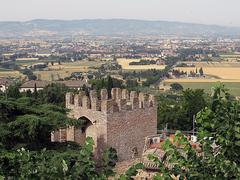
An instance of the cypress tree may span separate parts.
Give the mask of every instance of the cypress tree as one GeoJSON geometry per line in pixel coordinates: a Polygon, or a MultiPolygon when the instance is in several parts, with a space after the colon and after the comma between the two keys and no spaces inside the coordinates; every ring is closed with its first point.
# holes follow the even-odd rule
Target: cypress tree
{"type": "Polygon", "coordinates": [[[36,83],[34,85],[34,91],[33,95],[34,99],[37,99],[38,97],[38,95],[36,83]]]}
{"type": "Polygon", "coordinates": [[[202,66],[199,70],[199,73],[202,77],[204,73],[203,70],[202,66]]]}
{"type": "Polygon", "coordinates": [[[113,81],[111,77],[112,76],[108,76],[107,79],[107,88],[108,94],[108,98],[111,98],[111,91],[113,87],[113,81]]]}

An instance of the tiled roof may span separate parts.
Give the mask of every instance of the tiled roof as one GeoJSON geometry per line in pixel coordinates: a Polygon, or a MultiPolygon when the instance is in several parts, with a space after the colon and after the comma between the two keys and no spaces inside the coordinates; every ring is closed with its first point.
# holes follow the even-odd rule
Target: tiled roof
{"type": "Polygon", "coordinates": [[[6,78],[0,78],[0,85],[4,85],[8,86],[12,84],[13,82],[13,81],[6,78]]]}
{"type": "Polygon", "coordinates": [[[30,80],[32,81],[28,81],[22,84],[21,87],[22,88],[34,88],[35,86],[36,83],[36,87],[39,88],[43,88],[52,83],[53,82],[47,81],[40,81],[30,80]]]}

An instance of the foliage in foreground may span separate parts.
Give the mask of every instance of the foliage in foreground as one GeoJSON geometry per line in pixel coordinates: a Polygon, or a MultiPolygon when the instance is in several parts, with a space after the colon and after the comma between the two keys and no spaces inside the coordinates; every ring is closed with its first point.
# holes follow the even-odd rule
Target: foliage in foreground
{"type": "MultiPolygon", "coordinates": [[[[10,96],[6,98],[3,94],[0,98],[0,179],[4,177],[6,179],[107,179],[107,177],[114,174],[112,170],[115,165],[117,160],[116,151],[112,149],[107,150],[104,154],[103,164],[99,167],[94,159],[93,152],[93,139],[88,139],[83,147],[80,147],[73,142],[63,143],[52,143],[50,138],[51,132],[60,128],[68,126],[81,126],[80,121],[75,121],[67,117],[65,108],[53,104],[45,104],[39,103],[35,96],[26,97],[22,92],[18,97],[10,96]]],[[[54,92],[56,90],[50,90],[54,92]]]]}
{"type": "Polygon", "coordinates": [[[32,149],[41,147],[46,146],[50,143],[50,138],[51,132],[59,128],[64,127],[68,124],[75,123],[67,117],[66,113],[66,109],[61,107],[50,104],[38,104],[34,99],[26,97],[16,99],[0,100],[0,142],[2,147],[8,149],[14,149],[25,147],[32,149]]]}
{"type": "Polygon", "coordinates": [[[155,177],[156,180],[161,179],[172,179],[173,176],[182,179],[238,179],[240,176],[240,162],[239,158],[240,148],[240,103],[231,100],[229,95],[224,87],[220,86],[215,88],[212,98],[211,106],[202,110],[197,116],[198,132],[198,139],[201,146],[201,153],[199,154],[191,145],[185,136],[179,132],[176,135],[174,141],[177,142],[177,146],[173,144],[168,140],[166,140],[163,147],[166,153],[166,157],[173,166],[172,168],[166,168],[163,163],[156,157],[150,155],[149,158],[159,164],[160,169],[159,173],[155,177]],[[180,153],[179,146],[182,146],[183,153],[180,153]]]}
{"type": "MultiPolygon", "coordinates": [[[[93,157],[93,147],[94,143],[92,138],[87,138],[85,143],[80,149],[76,150],[70,150],[63,152],[54,151],[50,151],[45,149],[39,152],[35,151],[30,151],[23,148],[20,149],[16,152],[12,152],[0,151],[0,176],[7,178],[30,179],[80,179],[107,179],[107,177],[114,174],[112,170],[112,166],[106,164],[99,169],[93,157]]],[[[108,156],[104,159],[109,158],[108,156]]]]}
{"type": "MultiPolygon", "coordinates": [[[[16,89],[8,93],[7,100],[4,96],[0,98],[0,179],[3,177],[7,179],[15,178],[20,179],[107,179],[107,177],[114,175],[112,169],[116,162],[116,155],[114,150],[107,151],[104,156],[102,167],[98,168],[93,156],[93,143],[92,139],[88,139],[82,148],[68,145],[63,148],[52,149],[50,139],[50,132],[64,126],[68,125],[71,120],[67,118],[65,108],[51,104],[43,104],[37,103],[35,97],[23,97],[21,93],[18,97],[8,95],[16,95],[16,89]]],[[[154,179],[172,179],[173,176],[183,179],[236,179],[240,177],[239,155],[240,151],[240,103],[232,100],[226,90],[222,87],[216,87],[212,97],[212,101],[209,107],[203,109],[197,116],[198,136],[202,151],[202,155],[197,154],[188,141],[180,132],[176,134],[175,140],[179,145],[183,146],[184,153],[179,153],[179,148],[167,141],[165,142],[164,149],[169,162],[174,165],[172,169],[166,168],[160,160],[152,156],[150,158],[159,164],[160,172],[154,179]]],[[[201,91],[195,91],[189,90],[187,94],[184,94],[185,102],[180,106],[184,109],[184,113],[190,118],[205,106],[205,102],[201,91]]],[[[137,173],[137,169],[142,168],[141,163],[130,168],[120,179],[124,180],[129,179],[137,173]]],[[[56,92],[53,88],[51,91],[56,92]]]]}

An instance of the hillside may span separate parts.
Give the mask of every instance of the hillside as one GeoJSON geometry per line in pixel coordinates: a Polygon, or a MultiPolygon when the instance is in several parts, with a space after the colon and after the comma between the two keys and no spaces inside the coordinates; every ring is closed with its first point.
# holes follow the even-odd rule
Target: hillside
{"type": "Polygon", "coordinates": [[[30,36],[38,36],[61,35],[74,35],[78,34],[93,35],[156,35],[167,35],[190,36],[233,36],[240,37],[240,27],[228,27],[212,25],[207,25],[188,23],[161,21],[128,20],[124,19],[95,19],[93,20],[52,20],[35,20],[23,22],[0,22],[0,37],[30,36]]]}

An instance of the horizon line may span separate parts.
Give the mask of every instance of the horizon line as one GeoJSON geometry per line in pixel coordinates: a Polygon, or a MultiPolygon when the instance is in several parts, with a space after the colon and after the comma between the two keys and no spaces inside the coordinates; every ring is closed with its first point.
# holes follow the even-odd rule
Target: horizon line
{"type": "Polygon", "coordinates": [[[213,24],[194,22],[179,21],[171,20],[163,20],[147,19],[143,19],[125,18],[90,18],[70,19],[66,19],[48,18],[32,18],[34,19],[26,20],[1,20],[0,22],[6,23],[10,23],[17,22],[24,23],[34,21],[39,21],[43,20],[48,21],[80,21],[101,20],[121,20],[138,21],[156,22],[164,22],[175,23],[192,24],[197,25],[214,26],[223,27],[236,28],[240,28],[240,26],[228,25],[213,24]]]}

